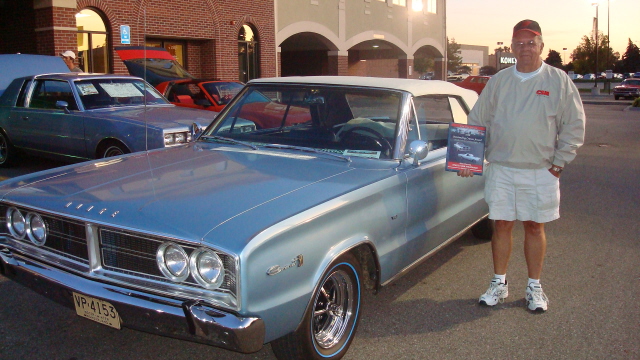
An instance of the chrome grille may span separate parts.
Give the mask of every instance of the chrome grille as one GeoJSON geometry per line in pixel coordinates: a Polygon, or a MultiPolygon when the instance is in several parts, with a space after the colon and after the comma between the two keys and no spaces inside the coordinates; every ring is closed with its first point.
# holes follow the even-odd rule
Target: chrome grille
{"type": "MultiPolygon", "coordinates": [[[[156,254],[159,247],[168,240],[163,238],[144,235],[113,229],[101,227],[99,231],[100,237],[100,249],[104,269],[129,274],[133,273],[149,276],[159,281],[170,282],[160,271],[156,263],[156,254]]],[[[225,272],[225,279],[219,289],[229,291],[236,296],[236,280],[234,275],[236,271],[235,259],[221,252],[216,252],[224,264],[225,272]]],[[[180,245],[189,256],[198,246],[173,241],[180,245]]],[[[196,287],[202,287],[190,276],[182,284],[196,287]]]]}
{"type": "MultiPolygon", "coordinates": [[[[41,248],[51,251],[57,255],[87,264],[89,260],[86,229],[85,224],[79,221],[72,220],[38,212],[47,226],[47,239],[45,244],[41,248]]],[[[3,205],[0,208],[2,215],[2,221],[6,223],[5,215],[8,207],[3,205]]],[[[32,210],[20,207],[16,207],[21,213],[26,214],[32,210]]],[[[27,238],[17,240],[32,245],[31,241],[27,238]]],[[[2,232],[6,232],[5,228],[2,232]]]]}

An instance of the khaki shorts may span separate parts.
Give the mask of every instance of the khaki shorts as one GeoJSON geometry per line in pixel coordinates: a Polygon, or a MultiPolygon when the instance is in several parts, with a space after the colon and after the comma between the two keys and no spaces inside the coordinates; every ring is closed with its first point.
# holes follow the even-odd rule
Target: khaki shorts
{"type": "Polygon", "coordinates": [[[559,205],[560,199],[559,180],[545,168],[539,169],[517,169],[502,166],[494,163],[486,166],[485,199],[488,203],[490,212],[489,219],[512,221],[516,220],[525,221],[533,221],[539,223],[545,223],[559,218],[559,205]]]}

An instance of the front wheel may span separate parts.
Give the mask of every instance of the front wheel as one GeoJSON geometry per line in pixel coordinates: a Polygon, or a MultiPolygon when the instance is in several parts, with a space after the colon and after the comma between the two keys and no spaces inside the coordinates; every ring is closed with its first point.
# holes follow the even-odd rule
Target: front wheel
{"type": "Polygon", "coordinates": [[[98,153],[98,158],[105,158],[115,156],[117,156],[129,153],[128,149],[122,145],[114,142],[115,143],[109,143],[105,146],[102,146],[99,152],[98,153]]]}
{"type": "Polygon", "coordinates": [[[615,95],[614,96],[615,100],[618,100],[620,97],[621,96],[615,95]]]}
{"type": "Polygon", "coordinates": [[[308,359],[339,359],[343,357],[351,343],[355,333],[359,320],[361,292],[361,285],[359,273],[359,263],[353,255],[347,254],[334,261],[322,277],[316,288],[311,301],[306,311],[302,322],[296,331],[272,342],[272,349],[277,358],[281,360],[308,359]]]}

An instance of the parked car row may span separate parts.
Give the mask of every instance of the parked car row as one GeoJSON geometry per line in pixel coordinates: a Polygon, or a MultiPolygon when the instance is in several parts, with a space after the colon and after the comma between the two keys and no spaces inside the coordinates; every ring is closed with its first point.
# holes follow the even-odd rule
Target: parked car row
{"type": "MultiPolygon", "coordinates": [[[[364,291],[379,291],[470,229],[477,238],[491,239],[493,228],[483,196],[484,176],[465,179],[444,170],[450,123],[464,123],[479,95],[448,82],[358,77],[298,77],[251,80],[205,130],[190,140],[181,119],[192,121],[213,113],[176,107],[139,78],[104,75],[58,74],[28,76],[12,83],[2,97],[7,143],[19,139],[14,126],[26,122],[33,125],[21,130],[31,149],[38,140],[53,147],[85,148],[79,157],[100,157],[109,154],[99,145],[107,128],[131,151],[144,149],[142,138],[158,149],[91,161],[28,175],[0,183],[0,273],[69,308],[82,317],[116,329],[125,327],[250,354],[269,342],[278,359],[340,359],[349,349],[360,320],[364,291]],[[183,127],[165,127],[156,119],[171,120],[183,127]],[[51,125],[58,138],[40,131],[51,125]],[[181,110],[166,118],[161,114],[181,110]]],[[[471,154],[462,155],[467,161],[482,162],[471,154]]]]}

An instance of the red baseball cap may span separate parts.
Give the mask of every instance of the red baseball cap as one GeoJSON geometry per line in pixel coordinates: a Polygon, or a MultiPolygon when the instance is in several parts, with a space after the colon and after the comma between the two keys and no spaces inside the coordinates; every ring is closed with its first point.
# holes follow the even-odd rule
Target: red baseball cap
{"type": "Polygon", "coordinates": [[[513,30],[513,36],[515,36],[517,32],[522,31],[528,31],[538,36],[541,36],[541,29],[539,25],[536,21],[530,20],[523,20],[516,24],[513,30]]]}

